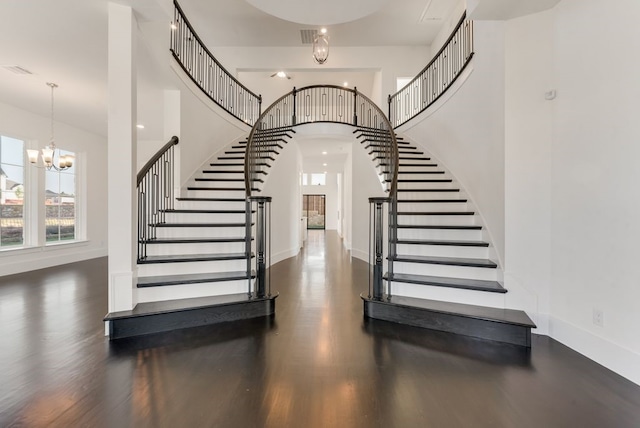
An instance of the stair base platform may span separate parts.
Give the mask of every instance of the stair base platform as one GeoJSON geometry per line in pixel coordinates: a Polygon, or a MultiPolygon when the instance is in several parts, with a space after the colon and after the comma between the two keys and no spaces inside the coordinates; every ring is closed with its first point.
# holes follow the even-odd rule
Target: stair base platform
{"type": "Polygon", "coordinates": [[[108,313],[103,320],[108,322],[110,340],[144,335],[213,324],[267,316],[275,314],[275,303],[278,293],[261,298],[242,293],[237,294],[156,302],[138,304],[133,310],[108,313]]]}
{"type": "Polygon", "coordinates": [[[364,305],[364,313],[365,317],[446,332],[516,345],[531,348],[531,329],[536,327],[529,317],[522,311],[507,309],[502,309],[406,297],[399,296],[385,297],[381,300],[375,300],[361,294],[364,305]]]}

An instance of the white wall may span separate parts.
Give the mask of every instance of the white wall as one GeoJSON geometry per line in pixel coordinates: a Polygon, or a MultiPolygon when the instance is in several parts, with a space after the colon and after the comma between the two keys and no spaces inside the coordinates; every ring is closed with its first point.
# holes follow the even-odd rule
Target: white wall
{"type": "MultiPolygon", "coordinates": [[[[319,185],[314,186],[310,185],[302,186],[302,195],[325,195],[325,230],[337,230],[338,226],[338,192],[337,173],[333,172],[327,172],[326,177],[326,185],[323,186],[319,185]]],[[[303,171],[306,173],[321,173],[321,171],[303,171]]]]}
{"type": "MultiPolygon", "coordinates": [[[[82,242],[45,247],[39,247],[5,251],[0,252],[0,275],[13,274],[107,255],[107,231],[105,227],[107,220],[106,142],[105,138],[56,121],[55,127],[56,142],[60,148],[71,150],[77,154],[76,164],[78,171],[77,189],[83,197],[77,200],[78,210],[84,210],[83,218],[86,222],[86,241],[82,242]]],[[[48,144],[50,136],[50,118],[41,116],[4,104],[0,103],[0,133],[28,141],[32,148],[38,149],[48,144]]],[[[44,187],[44,179],[38,180],[38,174],[43,174],[43,169],[36,170],[32,165],[26,165],[25,174],[31,174],[32,181],[44,187]]],[[[36,221],[44,223],[44,209],[33,214],[41,216],[36,221]]]]}
{"type": "Polygon", "coordinates": [[[296,139],[290,139],[278,156],[270,169],[264,186],[258,196],[272,196],[272,202],[271,211],[272,215],[271,226],[272,239],[271,246],[271,260],[272,264],[293,256],[300,252],[299,244],[300,222],[302,211],[300,176],[302,160],[296,139]]]}
{"type": "Polygon", "coordinates": [[[399,128],[398,132],[406,134],[418,144],[424,147],[446,167],[469,194],[482,218],[501,263],[504,258],[504,75],[504,22],[475,22],[474,40],[476,52],[471,65],[467,68],[468,78],[462,84],[463,76],[458,79],[459,88],[451,98],[445,101],[445,96],[424,114],[399,128]]]}
{"type": "Polygon", "coordinates": [[[351,160],[351,195],[352,200],[351,211],[351,256],[365,261],[369,261],[369,197],[383,197],[387,196],[381,184],[375,168],[375,164],[370,157],[362,144],[354,143],[353,146],[351,160]]]}
{"type": "Polygon", "coordinates": [[[549,293],[549,335],[635,382],[640,384],[640,337],[634,327],[640,324],[639,249],[640,224],[634,215],[640,207],[640,195],[637,190],[640,174],[637,161],[640,157],[640,128],[636,125],[640,90],[640,63],[634,54],[640,47],[640,3],[633,0],[606,2],[599,0],[564,0],[551,11],[515,20],[507,25],[506,153],[507,227],[507,270],[512,276],[541,295],[540,309],[545,311],[544,294],[549,293]],[[541,99],[548,89],[557,89],[557,99],[545,102],[541,99]],[[594,324],[594,310],[603,311],[603,326],[594,324]],[[553,49],[549,52],[550,36],[553,49]]]}
{"type": "MultiPolygon", "coordinates": [[[[414,76],[424,67],[430,56],[430,48],[426,46],[406,47],[402,46],[380,47],[346,47],[336,46],[331,48],[331,55],[327,63],[320,68],[314,63],[310,55],[310,47],[216,47],[211,49],[216,58],[234,75],[236,70],[250,71],[261,70],[304,70],[309,69],[315,71],[343,69],[350,71],[380,71],[381,95],[381,107],[386,111],[386,96],[396,92],[396,77],[414,76]]],[[[250,87],[252,91],[259,93],[262,89],[250,87]]],[[[377,93],[373,92],[364,95],[371,96],[377,93]]]]}

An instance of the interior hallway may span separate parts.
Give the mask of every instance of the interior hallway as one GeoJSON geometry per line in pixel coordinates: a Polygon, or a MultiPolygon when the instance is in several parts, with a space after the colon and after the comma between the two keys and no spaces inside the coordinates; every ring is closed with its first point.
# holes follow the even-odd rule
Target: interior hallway
{"type": "Polygon", "coordinates": [[[366,263],[349,257],[335,231],[310,231],[304,250],[297,256],[272,267],[272,289],[279,292],[275,318],[220,325],[109,343],[101,320],[107,309],[106,258],[0,278],[0,426],[58,427],[436,427],[640,427],[640,387],[546,337],[534,336],[532,351],[377,321],[364,321],[359,293],[367,291],[366,263]]]}

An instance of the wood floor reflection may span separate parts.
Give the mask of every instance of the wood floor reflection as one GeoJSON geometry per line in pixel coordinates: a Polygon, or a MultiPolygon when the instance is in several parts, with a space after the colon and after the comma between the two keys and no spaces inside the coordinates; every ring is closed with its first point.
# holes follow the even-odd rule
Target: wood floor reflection
{"type": "Polygon", "coordinates": [[[382,322],[363,320],[360,293],[367,290],[366,264],[347,255],[335,231],[311,231],[302,253],[272,267],[272,290],[280,292],[275,317],[187,330],[110,343],[103,335],[102,317],[107,310],[106,258],[0,278],[0,427],[404,427],[640,427],[640,388],[547,337],[535,336],[530,350],[382,322]]]}

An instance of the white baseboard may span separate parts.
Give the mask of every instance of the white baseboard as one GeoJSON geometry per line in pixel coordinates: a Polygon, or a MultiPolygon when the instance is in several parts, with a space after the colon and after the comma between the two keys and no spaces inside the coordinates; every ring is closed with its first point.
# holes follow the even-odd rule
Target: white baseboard
{"type": "Polygon", "coordinates": [[[90,245],[86,242],[72,243],[52,246],[21,249],[14,252],[3,254],[2,266],[0,269],[0,276],[9,275],[37,270],[55,266],[87,260],[100,257],[106,257],[108,252],[106,247],[86,248],[90,245]]]}
{"type": "Polygon", "coordinates": [[[287,250],[271,255],[271,265],[273,265],[288,258],[296,256],[300,251],[299,247],[287,250]]]}
{"type": "Polygon", "coordinates": [[[369,257],[369,256],[368,252],[359,250],[359,249],[352,248],[351,251],[351,256],[359,259],[363,261],[368,263],[369,257]]]}
{"type": "Polygon", "coordinates": [[[555,317],[550,317],[549,328],[549,336],[576,351],[633,382],[640,385],[640,354],[612,342],[555,317]]]}

